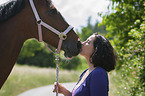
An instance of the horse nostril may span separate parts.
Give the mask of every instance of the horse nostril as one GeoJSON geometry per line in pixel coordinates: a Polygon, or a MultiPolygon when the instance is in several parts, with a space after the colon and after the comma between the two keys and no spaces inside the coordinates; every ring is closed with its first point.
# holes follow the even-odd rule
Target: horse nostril
{"type": "Polygon", "coordinates": [[[81,42],[79,40],[77,43],[77,48],[80,50],[82,46],[81,42]]]}

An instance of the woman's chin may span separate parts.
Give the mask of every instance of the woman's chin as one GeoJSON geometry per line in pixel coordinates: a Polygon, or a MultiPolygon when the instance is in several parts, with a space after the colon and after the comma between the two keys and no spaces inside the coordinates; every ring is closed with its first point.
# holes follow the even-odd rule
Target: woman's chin
{"type": "Polygon", "coordinates": [[[84,52],[83,54],[82,50],[79,54],[79,55],[84,56],[84,52]]]}

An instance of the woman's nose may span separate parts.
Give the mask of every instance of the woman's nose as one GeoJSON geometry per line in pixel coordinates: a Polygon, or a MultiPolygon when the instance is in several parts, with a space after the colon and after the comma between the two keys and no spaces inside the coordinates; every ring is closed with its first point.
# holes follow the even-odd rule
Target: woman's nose
{"type": "Polygon", "coordinates": [[[82,42],[82,45],[86,44],[84,43],[86,42],[82,42]]]}

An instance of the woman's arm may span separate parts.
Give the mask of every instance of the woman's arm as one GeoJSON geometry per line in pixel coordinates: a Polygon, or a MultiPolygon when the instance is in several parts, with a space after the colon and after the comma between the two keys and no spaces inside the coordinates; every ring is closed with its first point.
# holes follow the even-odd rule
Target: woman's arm
{"type": "MultiPolygon", "coordinates": [[[[72,96],[72,93],[67,89],[59,83],[58,86],[58,93],[60,93],[64,95],[65,96],[72,96]]],[[[56,83],[55,81],[54,88],[53,92],[56,92],[56,83]]]]}

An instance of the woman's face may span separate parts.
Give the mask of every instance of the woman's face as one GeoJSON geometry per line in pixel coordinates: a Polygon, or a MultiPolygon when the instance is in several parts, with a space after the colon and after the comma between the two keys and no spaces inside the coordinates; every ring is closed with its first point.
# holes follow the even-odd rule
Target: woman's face
{"type": "Polygon", "coordinates": [[[87,57],[90,57],[94,51],[93,44],[93,42],[95,39],[96,38],[95,35],[91,35],[87,40],[82,43],[82,49],[80,53],[80,55],[87,57]]]}

